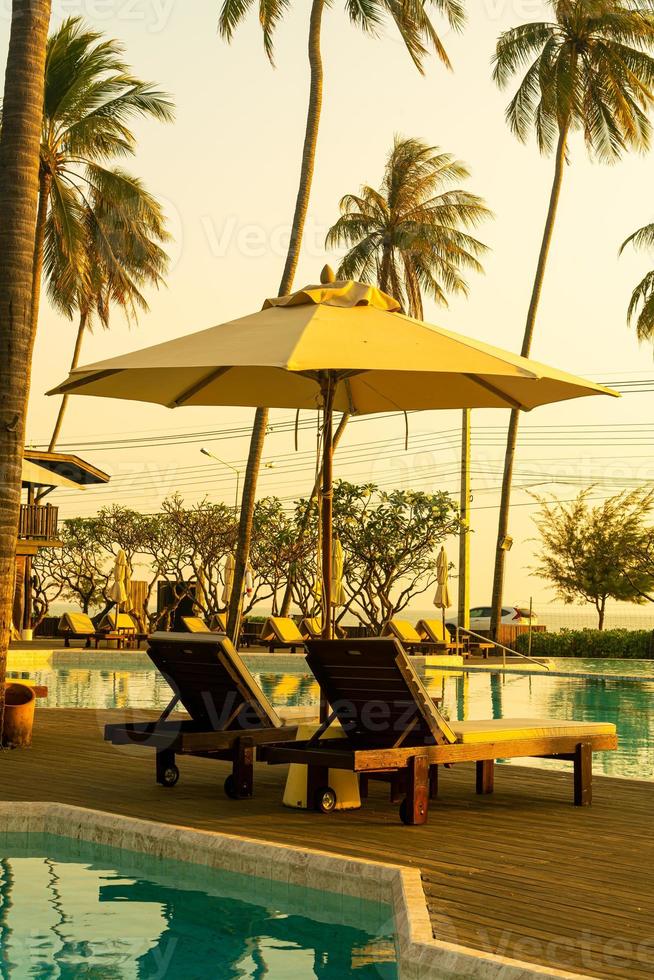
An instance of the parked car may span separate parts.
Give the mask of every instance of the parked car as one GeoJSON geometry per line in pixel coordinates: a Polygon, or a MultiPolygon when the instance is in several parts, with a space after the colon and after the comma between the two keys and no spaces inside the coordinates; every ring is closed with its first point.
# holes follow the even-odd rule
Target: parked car
{"type": "MultiPolygon", "coordinates": [[[[528,606],[502,606],[502,614],[501,623],[513,625],[529,625],[530,614],[528,606]]],[[[491,622],[491,606],[477,606],[470,609],[470,630],[477,632],[490,630],[491,622]]],[[[446,619],[446,625],[450,627],[457,627],[457,616],[446,619]]],[[[532,610],[531,621],[532,626],[538,624],[538,618],[532,610]]]]}

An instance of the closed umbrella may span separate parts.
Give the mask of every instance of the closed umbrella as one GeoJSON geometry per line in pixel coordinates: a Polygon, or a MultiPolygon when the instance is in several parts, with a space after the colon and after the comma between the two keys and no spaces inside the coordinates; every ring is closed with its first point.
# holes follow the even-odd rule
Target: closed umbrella
{"type": "Polygon", "coordinates": [[[223,571],[224,585],[222,595],[222,600],[225,605],[229,607],[233,585],[235,566],[235,561],[234,557],[231,553],[227,555],[223,571]]]}
{"type": "Polygon", "coordinates": [[[319,409],[323,413],[322,564],[324,601],[323,634],[329,636],[329,610],[331,606],[333,411],[356,415],[395,411],[489,407],[529,410],[540,405],[593,394],[615,394],[603,387],[492,346],[403,315],[396,300],[363,282],[335,282],[331,270],[325,269],[321,284],[308,286],[289,296],[267,300],[260,312],[136,352],[73,369],[68,379],[49,394],[82,394],[153,402],[174,408],[186,405],[213,405],[319,409]]]}
{"type": "Polygon", "coordinates": [[[117,625],[120,608],[127,598],[126,582],[127,572],[127,562],[126,555],[123,549],[120,549],[116,556],[113,572],[112,581],[109,591],[109,596],[115,603],[115,625],[117,625]]]}
{"type": "Polygon", "coordinates": [[[435,607],[442,610],[443,628],[445,637],[445,610],[451,606],[451,600],[449,590],[449,564],[447,554],[443,545],[439,553],[437,561],[437,588],[434,600],[435,607]]]}
{"type": "Polygon", "coordinates": [[[337,536],[333,540],[332,557],[332,596],[331,598],[332,606],[337,607],[345,605],[346,599],[343,576],[344,566],[344,557],[343,548],[339,537],[337,536]]]}

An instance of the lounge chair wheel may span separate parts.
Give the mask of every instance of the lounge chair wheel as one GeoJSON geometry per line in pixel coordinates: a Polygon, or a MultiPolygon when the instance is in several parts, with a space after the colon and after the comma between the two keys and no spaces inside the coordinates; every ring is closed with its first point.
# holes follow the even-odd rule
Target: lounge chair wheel
{"type": "Polygon", "coordinates": [[[179,779],[180,775],[179,768],[175,765],[170,765],[164,769],[159,780],[161,785],[168,788],[175,786],[179,779]]]}
{"type": "Polygon", "coordinates": [[[336,808],[337,797],[335,791],[329,787],[325,787],[320,789],[316,792],[315,799],[315,807],[319,812],[326,813],[332,812],[336,808]]]}
{"type": "Polygon", "coordinates": [[[224,791],[227,797],[234,800],[238,799],[239,795],[236,781],[233,774],[229,774],[224,781],[224,791]]]}

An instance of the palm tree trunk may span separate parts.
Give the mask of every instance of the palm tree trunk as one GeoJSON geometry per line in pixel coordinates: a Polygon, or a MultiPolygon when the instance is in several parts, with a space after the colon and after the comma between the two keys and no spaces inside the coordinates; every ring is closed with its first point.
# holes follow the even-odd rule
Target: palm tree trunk
{"type": "Polygon", "coordinates": [[[45,57],[51,0],[13,0],[10,36],[5,78],[2,127],[0,135],[0,459],[3,463],[0,484],[0,732],[2,727],[7,649],[11,630],[17,534],[21,491],[21,473],[34,337],[32,326],[32,280],[35,230],[38,202],[39,160],[43,105],[45,57]]]}
{"type": "Polygon", "coordinates": [[[41,166],[39,174],[39,194],[35,234],[34,239],[34,251],[32,275],[32,329],[35,336],[38,325],[43,267],[45,231],[52,177],[41,166]]]}
{"type": "MultiPolygon", "coordinates": [[[[303,541],[309,527],[309,521],[313,502],[318,494],[323,477],[322,465],[321,464],[307,505],[298,527],[296,540],[298,543],[303,541]]],[[[280,615],[284,617],[288,616],[290,609],[294,580],[290,570],[283,598],[280,615]]],[[[332,450],[335,452],[350,418],[350,414],[343,414],[333,438],[332,450]]]]}
{"type": "MultiPolygon", "coordinates": [[[[493,636],[497,637],[497,630],[501,620],[506,554],[504,543],[507,536],[514,463],[520,417],[520,411],[515,409],[511,411],[506,447],[495,557],[492,600],[491,631],[493,636]]],[[[547,263],[551,245],[562,185],[566,158],[566,152],[569,123],[561,125],[555,159],[555,169],[547,216],[527,318],[521,351],[522,356],[528,357],[530,353],[536,319],[539,306],[547,263]]]]}
{"type": "MultiPolygon", "coordinates": [[[[279,295],[285,295],[290,292],[297,267],[311,191],[322,103],[323,81],[323,71],[321,51],[321,26],[325,0],[313,0],[311,9],[308,48],[310,71],[310,92],[299,184],[288,252],[279,289],[279,295]]],[[[268,422],[268,408],[258,408],[255,414],[242,495],[234,579],[228,619],[228,634],[236,644],[238,638],[243,588],[250,549],[258,476],[268,422]]]]}
{"type": "MultiPolygon", "coordinates": [[[[70,367],[70,373],[76,368],[79,362],[84,337],[88,321],[88,312],[81,312],[80,316],[76,341],[70,367]]],[[[57,417],[48,448],[48,452],[53,452],[57,443],[60,433],[69,398],[69,394],[64,394],[57,417]]]]}

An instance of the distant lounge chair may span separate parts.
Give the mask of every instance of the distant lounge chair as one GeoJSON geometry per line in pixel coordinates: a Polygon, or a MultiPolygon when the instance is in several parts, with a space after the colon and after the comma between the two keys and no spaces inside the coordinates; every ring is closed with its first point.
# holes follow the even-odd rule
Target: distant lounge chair
{"type": "MultiPolygon", "coordinates": [[[[302,619],[299,629],[304,639],[318,639],[322,638],[322,629],[321,620],[318,616],[302,619]]],[[[337,624],[335,628],[338,637],[343,639],[346,635],[345,630],[337,624]]]]}
{"type": "Polygon", "coordinates": [[[227,633],[227,623],[226,614],[220,613],[216,613],[211,618],[211,627],[213,631],[221,633],[227,633]]]}
{"type": "Polygon", "coordinates": [[[257,746],[294,739],[298,726],[285,726],[228,639],[217,634],[155,633],[149,638],[148,655],[175,692],[173,698],[156,722],[110,724],[105,727],[105,739],[117,745],[139,744],[156,750],[156,781],[163,786],[173,787],[180,778],[175,755],[193,755],[232,762],[232,772],[227,778],[224,786],[227,796],[236,799],[251,797],[253,792],[253,765],[257,746]],[[170,715],[180,702],[190,718],[169,720],[170,715]]]}
{"type": "Polygon", "coordinates": [[[429,799],[437,795],[439,765],[476,762],[476,793],[487,794],[493,791],[494,765],[497,758],[542,757],[574,762],[574,804],[580,806],[590,805],[592,797],[592,752],[616,749],[618,745],[614,724],[530,719],[449,723],[438,710],[410,660],[397,641],[390,639],[307,642],[307,662],[332,710],[311,739],[267,748],[262,756],[271,764],[296,763],[308,765],[308,808],[328,812],[334,809],[337,797],[327,783],[329,768],[357,772],[363,777],[362,792],[369,778],[396,779],[399,773],[407,795],[400,807],[400,817],[405,824],[421,824],[427,821],[429,799]],[[320,740],[334,721],[340,721],[345,738],[320,740]]]}
{"type": "Polygon", "coordinates": [[[294,653],[297,648],[304,649],[304,638],[293,619],[286,617],[269,617],[265,623],[258,641],[263,645],[267,645],[270,653],[279,648],[290,649],[294,653]]]}
{"type": "Polygon", "coordinates": [[[423,653],[434,651],[435,645],[434,641],[423,638],[412,624],[405,620],[393,618],[384,627],[382,633],[382,637],[391,637],[399,641],[403,648],[410,653],[418,651],[423,653]]]}
{"type": "Polygon", "coordinates": [[[198,616],[182,616],[181,621],[187,632],[204,634],[213,632],[202,618],[198,616]]]}
{"type": "MultiPolygon", "coordinates": [[[[136,644],[140,647],[141,642],[148,638],[148,634],[140,630],[138,625],[131,615],[126,612],[121,612],[109,611],[102,619],[98,627],[98,634],[103,632],[120,635],[128,642],[136,644]]],[[[112,639],[116,639],[113,635],[112,639]]]]}
{"type": "Polygon", "coordinates": [[[420,638],[437,646],[449,652],[463,653],[466,649],[466,643],[452,641],[448,630],[439,619],[421,619],[417,624],[415,628],[420,638]]]}
{"type": "MultiPolygon", "coordinates": [[[[86,649],[90,648],[93,640],[96,650],[102,641],[111,641],[122,647],[129,639],[124,635],[108,628],[102,629],[96,628],[89,616],[81,612],[66,612],[61,618],[58,625],[58,633],[64,637],[64,647],[69,648],[73,640],[84,640],[86,649]]],[[[131,625],[135,629],[134,624],[131,625]]]]}

